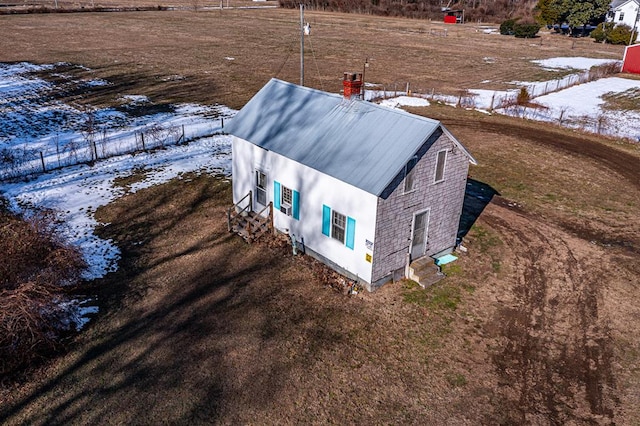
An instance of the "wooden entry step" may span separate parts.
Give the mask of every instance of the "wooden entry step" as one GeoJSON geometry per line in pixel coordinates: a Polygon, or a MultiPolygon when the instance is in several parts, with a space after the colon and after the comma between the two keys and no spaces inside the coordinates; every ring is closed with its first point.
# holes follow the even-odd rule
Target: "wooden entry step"
{"type": "Polygon", "coordinates": [[[252,191],[251,191],[237,203],[227,210],[227,215],[228,231],[237,233],[249,243],[256,241],[264,234],[274,229],[273,224],[273,203],[270,203],[259,212],[253,212],[252,191]]]}

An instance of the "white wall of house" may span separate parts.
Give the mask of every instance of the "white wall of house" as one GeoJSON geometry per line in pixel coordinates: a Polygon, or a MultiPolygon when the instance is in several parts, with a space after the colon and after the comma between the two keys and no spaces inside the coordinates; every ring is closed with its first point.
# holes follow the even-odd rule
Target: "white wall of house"
{"type": "MultiPolygon", "coordinates": [[[[624,24],[628,26],[633,29],[635,27],[638,31],[638,21],[640,17],[639,8],[640,4],[634,0],[631,0],[627,2],[622,4],[612,11],[614,16],[609,16],[607,20],[616,24],[624,24]]],[[[635,38],[637,41],[637,33],[635,38]]]]}
{"type": "Polygon", "coordinates": [[[304,240],[305,246],[336,264],[353,275],[367,282],[371,283],[373,249],[375,232],[377,197],[360,189],[275,153],[263,149],[242,139],[234,137],[232,147],[233,200],[235,204],[250,191],[254,191],[254,212],[262,208],[255,203],[255,171],[260,170],[267,175],[267,203],[274,200],[274,182],[299,193],[299,220],[274,209],[274,225],[278,230],[295,234],[298,240],[304,240]],[[323,205],[355,221],[353,250],[344,243],[323,234],[323,205]]]}

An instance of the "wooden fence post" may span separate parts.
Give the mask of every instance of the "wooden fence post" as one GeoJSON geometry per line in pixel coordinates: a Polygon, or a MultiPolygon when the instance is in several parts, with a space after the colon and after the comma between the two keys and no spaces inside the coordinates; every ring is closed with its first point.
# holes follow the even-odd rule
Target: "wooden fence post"
{"type": "Polygon", "coordinates": [[[273,201],[269,202],[269,225],[274,236],[276,233],[274,225],[274,220],[273,205],[273,201]]]}
{"type": "Polygon", "coordinates": [[[40,151],[40,157],[42,165],[43,173],[47,171],[46,170],[44,158],[42,151],[40,151]]]}

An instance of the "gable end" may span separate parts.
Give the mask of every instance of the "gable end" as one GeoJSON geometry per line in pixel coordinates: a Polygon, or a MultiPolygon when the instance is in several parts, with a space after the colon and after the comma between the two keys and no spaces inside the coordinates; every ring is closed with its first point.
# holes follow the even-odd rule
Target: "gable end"
{"type": "MultiPolygon", "coordinates": [[[[415,154],[417,158],[416,165],[433,145],[443,133],[442,127],[438,127],[420,147],[415,154]]],[[[387,199],[393,192],[398,186],[402,184],[406,174],[406,170],[403,166],[402,168],[398,173],[392,180],[385,188],[379,196],[383,199],[387,199]]]]}

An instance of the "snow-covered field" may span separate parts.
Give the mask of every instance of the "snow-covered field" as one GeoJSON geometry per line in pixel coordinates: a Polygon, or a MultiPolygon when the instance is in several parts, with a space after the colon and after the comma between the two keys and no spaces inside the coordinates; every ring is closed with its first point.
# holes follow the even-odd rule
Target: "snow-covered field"
{"type": "Polygon", "coordinates": [[[38,65],[26,63],[0,64],[0,110],[2,114],[2,125],[0,129],[0,179],[30,174],[142,150],[162,147],[221,132],[224,118],[232,116],[234,112],[221,105],[207,106],[188,104],[165,106],[162,112],[147,114],[144,109],[151,105],[146,97],[133,94],[121,94],[118,107],[100,109],[65,103],[56,99],[56,91],[74,90],[79,91],[92,86],[109,86],[108,82],[101,80],[78,81],[57,73],[57,68],[66,64],[38,65]],[[48,71],[66,81],[62,88],[36,77],[31,73],[48,71]]]}
{"type": "MultiPolygon", "coordinates": [[[[18,163],[41,171],[40,160],[45,161],[46,173],[40,173],[30,180],[0,182],[0,193],[6,197],[14,208],[33,207],[53,209],[57,212],[65,238],[80,248],[89,266],[84,275],[85,279],[95,279],[117,269],[120,252],[113,242],[100,239],[92,232],[97,224],[94,211],[123,195],[124,189],[114,184],[116,178],[129,176],[132,170],[144,170],[143,179],[130,187],[131,192],[175,178],[189,172],[202,172],[230,175],[231,150],[229,136],[221,134],[221,118],[234,116],[235,112],[223,106],[176,105],[171,111],[144,116],[130,115],[126,113],[148,100],[133,93],[121,96],[123,107],[119,109],[83,109],[54,100],[49,94],[57,89],[53,85],[28,73],[48,67],[23,63],[19,64],[0,64],[0,178],[12,175],[8,170],[17,156],[43,152],[34,161],[18,163]],[[168,138],[161,143],[162,149],[132,154],[114,155],[118,152],[128,152],[131,147],[140,148],[140,133],[154,129],[183,129],[190,142],[174,146],[168,138]],[[67,165],[82,160],[79,145],[87,146],[85,155],[97,155],[98,161],[87,164],[67,165]]],[[[556,121],[561,114],[566,125],[574,125],[579,118],[606,116],[610,123],[607,128],[610,133],[634,139],[640,137],[640,114],[636,111],[604,111],[602,95],[609,92],[620,93],[640,87],[640,81],[617,78],[608,78],[575,86],[533,99],[544,109],[530,109],[525,112],[507,109],[496,111],[507,114],[518,114],[539,120],[556,121]]],[[[581,58],[558,58],[539,62],[542,67],[563,67],[563,60],[574,68],[580,65],[586,69],[600,61],[581,58]]],[[[427,106],[429,101],[415,94],[384,100],[383,104],[390,107],[409,106],[427,106]]],[[[474,97],[475,108],[488,109],[498,96],[507,96],[510,92],[488,92],[477,90],[474,97]]],[[[82,313],[95,309],[73,300],[70,306],[77,311],[76,324],[83,324],[82,313]]],[[[80,85],[106,85],[110,83],[98,81],[75,82],[80,85]]],[[[517,83],[518,86],[553,84],[549,82],[536,83],[517,83]]],[[[438,100],[455,103],[457,99],[439,96],[438,100]]]]}
{"type": "MultiPolygon", "coordinates": [[[[33,179],[1,183],[0,190],[14,207],[35,207],[52,209],[57,212],[63,234],[69,242],[80,247],[89,266],[83,277],[87,279],[99,278],[116,269],[119,252],[116,246],[95,236],[93,230],[97,223],[92,215],[98,207],[105,205],[122,195],[124,190],[114,184],[115,178],[129,176],[132,170],[145,170],[144,179],[130,187],[131,191],[161,183],[188,172],[201,171],[224,174],[230,174],[230,137],[223,135],[215,135],[194,140],[185,145],[163,145],[163,149],[109,157],[88,165],[74,165],[39,174],[33,179]]],[[[48,68],[21,62],[21,64],[0,64],[0,107],[3,111],[0,139],[0,150],[7,152],[18,150],[34,150],[51,151],[57,143],[65,149],[72,141],[81,139],[83,130],[80,124],[90,116],[96,117],[96,121],[111,134],[117,134],[118,138],[110,138],[106,143],[118,147],[127,141],[135,143],[136,133],[151,126],[165,128],[178,125],[183,126],[193,137],[222,131],[219,116],[231,117],[235,112],[225,107],[216,106],[212,119],[202,113],[212,109],[196,105],[177,105],[176,111],[129,118],[126,113],[111,109],[81,110],[67,104],[47,100],[46,92],[56,89],[49,83],[26,73],[48,68]]],[[[133,94],[122,97],[128,102],[146,102],[145,98],[133,94]]],[[[108,84],[100,81],[88,81],[80,84],[108,84]]],[[[8,167],[0,158],[0,167],[8,167]]]]}
{"type": "MultiPolygon", "coordinates": [[[[611,60],[575,57],[571,58],[556,58],[534,61],[543,68],[549,70],[572,69],[577,71],[560,79],[538,82],[512,81],[513,89],[502,91],[475,89],[469,91],[470,95],[462,100],[456,96],[421,94],[414,94],[414,98],[422,96],[452,105],[462,104],[467,107],[483,111],[516,116],[524,118],[557,123],[568,127],[580,129],[590,132],[630,139],[634,141],[640,141],[640,111],[611,110],[604,108],[605,102],[602,95],[621,95],[625,93],[635,93],[640,90],[640,81],[616,77],[605,78],[589,82],[578,84],[592,66],[601,65],[612,62],[611,60]],[[539,107],[525,107],[513,106],[501,108],[498,106],[506,100],[515,98],[521,87],[525,87],[532,97],[531,101],[539,107]]],[[[415,99],[405,96],[383,101],[385,105],[394,107],[409,106],[417,106],[415,99]]],[[[380,92],[368,91],[369,97],[380,96],[380,92]]]]}

